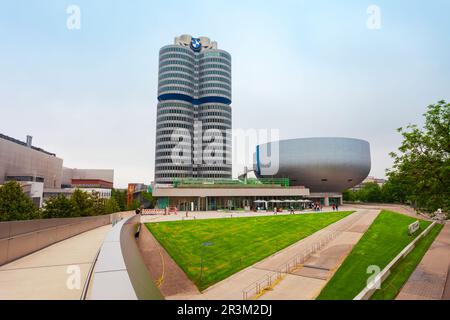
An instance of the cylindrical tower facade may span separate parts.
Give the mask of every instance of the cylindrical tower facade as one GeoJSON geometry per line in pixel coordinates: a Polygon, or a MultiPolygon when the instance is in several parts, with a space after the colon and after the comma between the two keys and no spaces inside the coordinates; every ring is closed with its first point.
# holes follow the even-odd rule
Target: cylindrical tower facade
{"type": "Polygon", "coordinates": [[[175,39],[175,44],[164,47],[160,50],[157,119],[155,161],[155,183],[171,183],[174,179],[191,177],[212,178],[232,178],[231,151],[231,55],[225,51],[217,49],[217,44],[204,37],[194,38],[188,35],[183,35],[175,39]]]}
{"type": "Polygon", "coordinates": [[[193,134],[194,110],[192,102],[194,97],[195,80],[194,76],[195,66],[195,55],[190,49],[175,45],[164,46],[160,51],[159,65],[158,100],[157,113],[155,167],[155,181],[159,183],[168,183],[172,182],[174,178],[179,178],[192,176],[192,159],[191,154],[177,152],[176,148],[181,146],[183,150],[190,149],[190,144],[193,134]]]}
{"type": "Polygon", "coordinates": [[[231,57],[227,52],[216,49],[211,49],[198,55],[199,66],[198,97],[199,102],[198,111],[198,120],[202,124],[203,136],[203,163],[198,169],[198,176],[206,178],[231,178],[232,174],[231,157],[231,132],[232,126],[231,97],[231,57]]]}

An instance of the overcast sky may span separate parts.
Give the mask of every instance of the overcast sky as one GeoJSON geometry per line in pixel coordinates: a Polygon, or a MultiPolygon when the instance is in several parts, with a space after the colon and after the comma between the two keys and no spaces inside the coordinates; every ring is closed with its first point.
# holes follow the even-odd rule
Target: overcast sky
{"type": "MultiPolygon", "coordinates": [[[[125,187],[128,182],[149,182],[153,179],[158,67],[158,51],[161,46],[172,43],[175,36],[186,34],[209,37],[230,53],[233,59],[233,128],[280,129],[281,138],[340,136],[366,139],[371,143],[372,159],[372,175],[383,177],[391,162],[388,152],[396,150],[401,140],[395,129],[410,123],[423,124],[422,115],[428,105],[442,99],[450,100],[450,2],[446,0],[300,1],[211,1],[41,0],[1,0],[0,8],[0,132],[25,141],[26,134],[34,135],[34,145],[55,153],[64,160],[64,166],[80,168],[114,168],[116,187],[125,187]],[[77,5],[81,11],[81,30],[68,30],[66,11],[69,5],[77,5]],[[366,12],[370,5],[377,5],[381,11],[380,29],[373,29],[378,23],[367,23],[368,19],[377,17],[366,12]]],[[[233,165],[235,175],[243,168],[239,165],[233,165]]]]}

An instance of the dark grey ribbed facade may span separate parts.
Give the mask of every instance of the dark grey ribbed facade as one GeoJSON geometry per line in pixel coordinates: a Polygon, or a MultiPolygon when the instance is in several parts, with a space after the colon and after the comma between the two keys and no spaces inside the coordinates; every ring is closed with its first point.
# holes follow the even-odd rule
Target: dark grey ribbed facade
{"type": "Polygon", "coordinates": [[[175,39],[175,44],[162,47],[159,54],[159,76],[156,139],[155,166],[155,183],[171,183],[174,179],[195,177],[204,178],[232,178],[231,151],[231,138],[230,133],[232,125],[231,98],[231,57],[228,52],[217,49],[217,43],[211,41],[207,38],[193,38],[187,34],[175,39]]]}

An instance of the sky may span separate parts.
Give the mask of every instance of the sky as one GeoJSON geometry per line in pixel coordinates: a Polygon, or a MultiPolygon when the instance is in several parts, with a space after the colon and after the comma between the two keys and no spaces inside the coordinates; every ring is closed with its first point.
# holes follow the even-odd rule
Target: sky
{"type": "MultiPolygon", "coordinates": [[[[63,157],[65,166],[77,168],[110,168],[115,170],[115,187],[124,187],[130,182],[148,182],[153,181],[158,71],[158,52],[162,46],[173,43],[175,37],[184,34],[209,37],[233,56],[233,129],[278,129],[280,139],[331,136],[361,138],[371,142],[372,175],[383,178],[392,161],[388,154],[398,148],[402,138],[395,130],[410,123],[423,124],[423,115],[427,106],[440,100],[450,100],[450,2],[446,0],[346,0],[234,1],[208,0],[162,1],[134,0],[0,0],[0,133],[24,140],[28,134],[33,136],[33,144],[63,157]],[[66,22],[74,15],[66,10],[73,4],[80,9],[80,29],[69,29],[66,22]],[[375,13],[369,9],[374,6],[380,10],[375,13]]],[[[243,170],[243,163],[233,163],[234,177],[243,170]]]]}

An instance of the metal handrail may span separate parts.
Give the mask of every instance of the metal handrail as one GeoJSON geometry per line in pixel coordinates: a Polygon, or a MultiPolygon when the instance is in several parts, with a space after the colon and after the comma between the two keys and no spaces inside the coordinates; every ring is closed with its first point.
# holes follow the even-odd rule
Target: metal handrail
{"type": "MultiPolygon", "coordinates": [[[[67,227],[77,225],[79,225],[86,222],[91,222],[87,220],[95,220],[95,218],[99,218],[107,216],[105,215],[97,215],[99,216],[81,217],[77,217],[73,219],[82,218],[83,218],[83,221],[75,222],[71,222],[64,224],[59,225],[46,228],[42,229],[38,229],[36,230],[18,234],[13,236],[9,236],[4,238],[1,238],[0,240],[11,240],[31,235],[31,234],[44,232],[56,229],[63,227],[67,227]]],[[[26,221],[30,221],[28,220],[23,220],[26,221]]]]}
{"type": "Polygon", "coordinates": [[[96,254],[92,264],[88,272],[86,281],[84,285],[82,293],[80,297],[80,300],[86,300],[87,294],[92,277],[93,271],[95,267],[96,263],[98,259],[99,254],[100,254],[101,249],[100,247],[96,254]]]}
{"type": "Polygon", "coordinates": [[[275,281],[279,280],[285,275],[297,269],[304,264],[306,260],[310,258],[310,256],[320,250],[330,242],[335,239],[345,231],[342,231],[346,229],[360,218],[357,214],[346,221],[339,221],[325,237],[321,237],[302,253],[298,254],[280,266],[272,273],[267,274],[261,279],[251,284],[243,290],[243,300],[248,300],[257,297],[263,293],[266,289],[271,287],[272,283],[271,279],[273,275],[277,275],[277,279],[275,281]],[[265,280],[268,284],[261,289],[261,285],[265,280]],[[255,289],[255,294],[249,297],[249,293],[255,289]],[[291,263],[293,267],[290,267],[291,263]]]}

